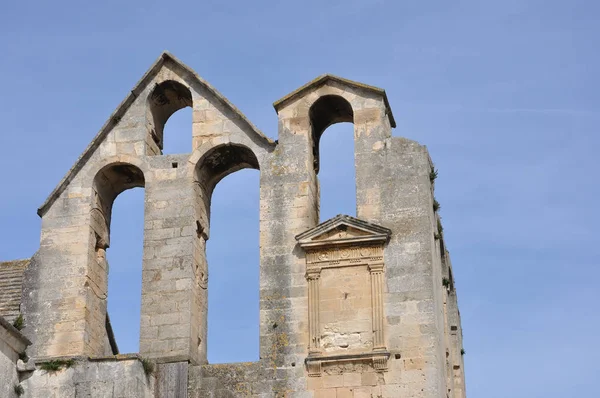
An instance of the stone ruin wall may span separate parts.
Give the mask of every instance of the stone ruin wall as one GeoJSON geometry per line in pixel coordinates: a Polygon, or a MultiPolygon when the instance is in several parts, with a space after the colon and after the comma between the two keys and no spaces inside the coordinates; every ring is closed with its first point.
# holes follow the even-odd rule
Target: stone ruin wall
{"type": "Polygon", "coordinates": [[[167,52],[163,54],[124,100],[74,166],[38,211],[42,219],[41,244],[24,272],[21,311],[26,317],[22,334],[31,341],[26,354],[32,359],[19,372],[26,397],[70,396],[185,397],[288,397],[292,398],[441,397],[465,397],[462,351],[462,334],[450,258],[444,244],[439,216],[433,208],[433,166],[425,147],[407,139],[391,136],[395,121],[383,90],[326,74],[274,103],[279,119],[278,141],[268,139],[215,89],[167,52]],[[260,361],[251,363],[208,365],[206,355],[208,270],[204,245],[210,237],[210,202],[213,189],[224,176],[243,168],[260,169],[260,361]],[[145,187],[145,207],[140,344],[140,355],[115,355],[106,309],[108,264],[104,253],[110,245],[111,205],[118,194],[132,187],[145,187]],[[354,123],[357,218],[341,215],[319,225],[318,141],[325,128],[336,122],[354,123]],[[162,129],[171,114],[187,105],[193,108],[192,154],[162,155],[162,129]],[[40,368],[40,364],[56,358],[76,358],[75,366],[50,374],[40,368]],[[145,375],[140,357],[149,359],[157,365],[153,373],[145,375]]]}

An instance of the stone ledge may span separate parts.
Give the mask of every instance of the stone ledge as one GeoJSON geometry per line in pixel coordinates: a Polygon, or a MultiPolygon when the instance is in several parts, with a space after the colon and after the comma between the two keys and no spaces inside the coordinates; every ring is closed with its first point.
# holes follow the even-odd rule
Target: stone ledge
{"type": "Polygon", "coordinates": [[[136,353],[132,353],[128,354],[121,354],[105,356],[97,356],[87,357],[88,360],[92,362],[105,361],[123,361],[135,359],[140,360],[144,359],[143,357],[136,353]]]}
{"type": "Polygon", "coordinates": [[[37,357],[33,358],[35,365],[52,361],[61,361],[72,360],[84,362],[111,362],[120,361],[137,360],[142,361],[143,357],[136,353],[130,354],[122,354],[103,356],[84,356],[80,355],[68,356],[51,356],[37,357]]]}
{"type": "Polygon", "coordinates": [[[20,353],[24,351],[26,347],[32,344],[30,340],[25,337],[20,331],[7,321],[0,315],[0,339],[4,340],[15,352],[20,353]]]}
{"type": "Polygon", "coordinates": [[[387,362],[392,353],[386,350],[381,351],[375,351],[363,353],[355,353],[341,354],[327,355],[313,354],[308,356],[305,361],[308,371],[308,375],[311,377],[321,377],[321,365],[324,363],[343,362],[362,361],[367,361],[371,362],[375,371],[387,371],[387,362]]]}
{"type": "Polygon", "coordinates": [[[189,362],[189,358],[185,355],[166,357],[158,358],[154,358],[141,355],[138,353],[130,353],[126,354],[121,354],[101,356],[87,356],[83,355],[65,356],[46,356],[33,358],[35,363],[38,364],[53,361],[67,360],[71,359],[76,361],[103,362],[125,361],[132,360],[138,360],[140,361],[146,359],[158,364],[181,362],[189,362]]]}

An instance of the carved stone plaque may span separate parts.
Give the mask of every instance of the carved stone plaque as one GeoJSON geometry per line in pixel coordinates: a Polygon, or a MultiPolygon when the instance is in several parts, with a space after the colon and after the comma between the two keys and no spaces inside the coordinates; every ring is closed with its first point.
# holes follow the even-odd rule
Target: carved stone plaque
{"type": "Polygon", "coordinates": [[[309,318],[309,355],[306,360],[309,376],[319,376],[322,363],[353,361],[369,361],[375,370],[380,371],[386,370],[389,353],[386,349],[384,337],[383,312],[383,274],[384,270],[383,249],[391,234],[388,229],[347,216],[340,215],[296,237],[300,245],[306,251],[306,275],[308,286],[309,318]]]}

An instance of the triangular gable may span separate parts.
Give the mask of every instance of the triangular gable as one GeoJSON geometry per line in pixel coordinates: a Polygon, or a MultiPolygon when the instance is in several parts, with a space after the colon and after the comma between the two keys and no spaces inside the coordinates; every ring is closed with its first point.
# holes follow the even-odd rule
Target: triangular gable
{"type": "Polygon", "coordinates": [[[273,105],[277,113],[285,105],[291,101],[303,95],[308,91],[326,84],[329,82],[336,82],[340,84],[372,92],[382,96],[384,101],[391,127],[396,127],[396,123],[390,107],[388,99],[385,90],[377,87],[368,85],[329,74],[325,74],[316,78],[275,102],[274,101],[273,105]]]}
{"type": "Polygon", "coordinates": [[[391,234],[391,230],[387,228],[374,224],[346,215],[337,215],[337,216],[322,223],[300,234],[295,237],[301,247],[306,248],[336,244],[345,244],[367,242],[387,242],[391,234]]]}
{"type": "Polygon", "coordinates": [[[166,62],[171,62],[184,70],[198,83],[203,86],[213,95],[235,114],[251,131],[270,145],[275,145],[275,142],[267,137],[252,123],[248,120],[244,114],[211,85],[203,79],[193,70],[167,51],[164,51],[137,83],[128,95],[110,116],[97,134],[75,163],[40,207],[37,212],[41,218],[81,169],[110,132],[118,123],[135,100],[143,91],[155,75],[166,62]]]}

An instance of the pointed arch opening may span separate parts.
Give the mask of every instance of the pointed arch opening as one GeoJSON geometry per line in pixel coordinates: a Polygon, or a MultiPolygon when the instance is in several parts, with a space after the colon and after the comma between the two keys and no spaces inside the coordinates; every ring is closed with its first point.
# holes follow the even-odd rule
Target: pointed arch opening
{"type": "Polygon", "coordinates": [[[89,315],[103,332],[104,340],[95,343],[101,347],[98,351],[107,355],[119,353],[119,347],[117,343],[121,344],[121,351],[134,352],[139,351],[140,304],[141,296],[144,196],[142,188],[146,185],[143,173],[137,166],[125,163],[107,165],[95,175],[93,186],[93,200],[91,214],[91,227],[94,257],[91,262],[90,277],[86,285],[95,299],[95,312],[89,315]],[[109,262],[114,269],[110,272],[109,262]]]}
{"type": "Polygon", "coordinates": [[[186,153],[191,151],[192,137],[192,113],[191,108],[193,105],[192,95],[189,88],[178,82],[172,80],[168,80],[155,85],[148,98],[149,140],[148,144],[150,148],[149,153],[157,155],[163,154],[186,153]],[[169,120],[169,127],[166,126],[169,120]]]}
{"type": "Polygon", "coordinates": [[[313,151],[313,163],[319,189],[319,220],[323,221],[333,217],[338,214],[356,215],[356,191],[354,149],[354,114],[351,104],[341,96],[333,95],[327,95],[318,99],[311,107],[309,113],[311,128],[313,151]]]}
{"type": "Polygon", "coordinates": [[[205,302],[204,326],[205,354],[209,363],[223,363],[257,361],[259,356],[259,163],[253,152],[245,146],[232,144],[215,147],[203,157],[196,168],[196,185],[198,201],[197,212],[198,218],[200,270],[209,275],[200,302],[205,302]]]}

